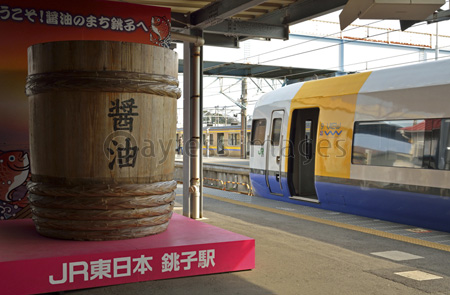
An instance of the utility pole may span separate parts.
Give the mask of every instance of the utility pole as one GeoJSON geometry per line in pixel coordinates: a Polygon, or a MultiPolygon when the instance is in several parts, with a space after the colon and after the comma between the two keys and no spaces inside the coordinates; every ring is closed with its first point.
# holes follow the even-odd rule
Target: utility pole
{"type": "Polygon", "coordinates": [[[244,107],[241,108],[241,142],[240,146],[241,150],[241,159],[246,159],[247,157],[247,110],[246,112],[247,104],[247,78],[243,78],[242,81],[242,92],[240,104],[244,107]]]}

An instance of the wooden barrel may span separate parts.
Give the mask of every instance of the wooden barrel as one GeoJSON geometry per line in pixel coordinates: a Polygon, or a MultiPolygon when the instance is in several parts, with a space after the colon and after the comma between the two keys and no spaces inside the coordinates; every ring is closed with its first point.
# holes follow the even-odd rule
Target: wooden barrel
{"type": "Polygon", "coordinates": [[[45,236],[65,239],[88,240],[104,240],[134,238],[162,232],[167,228],[174,204],[176,183],[173,179],[176,126],[176,99],[180,97],[177,76],[177,54],[171,50],[157,46],[120,42],[98,41],[66,41],[33,45],[28,50],[28,74],[26,92],[29,97],[30,113],[30,149],[32,178],[29,187],[34,222],[39,233],[45,236]]]}

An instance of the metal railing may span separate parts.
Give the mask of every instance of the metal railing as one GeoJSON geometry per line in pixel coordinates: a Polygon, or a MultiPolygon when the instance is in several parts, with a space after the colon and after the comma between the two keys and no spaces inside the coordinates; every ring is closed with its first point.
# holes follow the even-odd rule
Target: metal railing
{"type": "Polygon", "coordinates": [[[225,181],[218,179],[217,179],[205,177],[202,179],[204,180],[203,185],[207,187],[216,188],[220,189],[224,191],[229,191],[241,193],[243,193],[238,190],[237,191],[237,186],[240,185],[246,187],[247,191],[247,195],[252,196],[253,196],[253,191],[251,186],[247,183],[243,182],[229,181],[225,181]],[[228,184],[233,184],[236,186],[232,189],[228,189],[228,184]],[[216,185],[213,184],[216,183],[216,185]]]}

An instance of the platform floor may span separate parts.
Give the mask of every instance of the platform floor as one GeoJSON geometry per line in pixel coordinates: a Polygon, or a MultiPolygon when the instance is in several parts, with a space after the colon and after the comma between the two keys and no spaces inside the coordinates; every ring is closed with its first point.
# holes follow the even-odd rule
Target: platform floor
{"type": "MultiPolygon", "coordinates": [[[[253,270],[229,273],[154,281],[66,292],[68,294],[210,294],[368,294],[450,294],[450,233],[431,231],[388,222],[307,207],[229,192],[204,188],[204,222],[255,239],[256,243],[256,266],[253,270]]],[[[176,212],[182,213],[182,186],[177,187],[177,197],[176,212]]]]}

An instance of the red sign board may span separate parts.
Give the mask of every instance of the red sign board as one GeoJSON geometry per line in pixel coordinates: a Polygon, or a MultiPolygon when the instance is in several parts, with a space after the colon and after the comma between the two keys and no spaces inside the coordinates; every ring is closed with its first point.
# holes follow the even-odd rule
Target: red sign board
{"type": "Polygon", "coordinates": [[[0,139],[0,170],[5,170],[0,177],[0,182],[9,185],[3,185],[0,191],[0,220],[15,218],[23,218],[29,216],[30,212],[27,207],[27,196],[26,182],[29,178],[28,131],[28,101],[24,91],[27,72],[27,48],[33,44],[57,41],[80,40],[94,40],[117,41],[150,44],[167,47],[170,41],[170,9],[165,8],[111,1],[99,0],[0,0],[0,139]],[[23,170],[19,171],[9,168],[3,160],[12,157],[23,163],[23,170]]]}
{"type": "Polygon", "coordinates": [[[0,0],[0,30],[2,37],[0,41],[0,51],[2,55],[0,62],[0,69],[26,69],[26,48],[33,44],[56,41],[75,40],[98,40],[119,41],[150,44],[168,47],[170,40],[170,9],[150,6],[99,0],[79,0],[75,1],[59,0],[0,0]]]}

